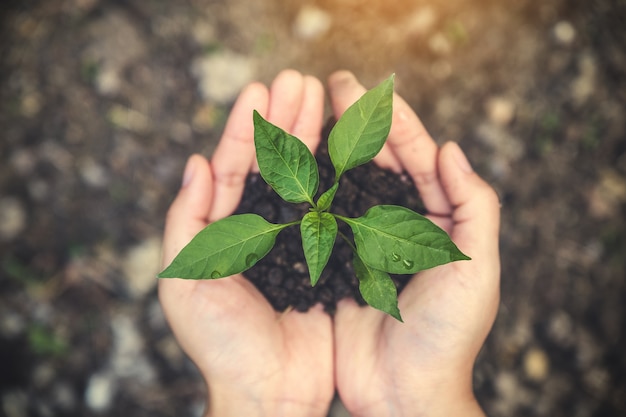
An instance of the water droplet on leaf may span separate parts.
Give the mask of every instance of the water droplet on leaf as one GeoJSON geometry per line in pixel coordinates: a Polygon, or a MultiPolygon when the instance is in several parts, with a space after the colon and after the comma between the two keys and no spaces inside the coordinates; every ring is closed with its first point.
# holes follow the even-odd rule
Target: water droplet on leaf
{"type": "Polygon", "coordinates": [[[411,269],[413,267],[414,263],[413,261],[405,259],[405,260],[402,261],[403,264],[406,269],[411,269]]]}
{"type": "Polygon", "coordinates": [[[397,262],[401,260],[401,256],[398,254],[394,252],[392,254],[392,260],[393,262],[397,262]]]}
{"type": "Polygon", "coordinates": [[[212,273],[211,271],[210,277],[213,279],[219,278],[221,277],[221,273],[219,271],[215,270],[212,273]]]}
{"type": "Polygon", "coordinates": [[[253,253],[249,254],[248,254],[246,258],[246,266],[249,267],[250,267],[257,262],[259,258],[257,254],[253,253]]]}

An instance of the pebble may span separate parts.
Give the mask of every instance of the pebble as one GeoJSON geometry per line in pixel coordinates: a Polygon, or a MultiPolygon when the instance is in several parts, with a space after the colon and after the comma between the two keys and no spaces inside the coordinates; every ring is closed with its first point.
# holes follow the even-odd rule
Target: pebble
{"type": "Polygon", "coordinates": [[[55,369],[50,362],[42,362],[36,366],[33,372],[32,378],[31,378],[33,385],[40,388],[48,386],[54,379],[56,375],[55,369]]]}
{"type": "Polygon", "coordinates": [[[437,19],[437,15],[433,7],[429,6],[425,6],[417,9],[408,17],[405,24],[408,32],[415,35],[422,35],[427,33],[431,30],[435,23],[437,19]]]}
{"type": "Polygon", "coordinates": [[[576,36],[576,30],[570,22],[566,21],[560,21],[553,27],[553,32],[555,37],[558,42],[564,45],[570,45],[574,40],[576,36]]]}
{"type": "Polygon", "coordinates": [[[25,331],[26,326],[26,322],[23,316],[17,313],[10,311],[4,310],[0,310],[0,337],[7,339],[11,339],[21,334],[25,331]]]}
{"type": "Polygon", "coordinates": [[[551,339],[561,347],[570,347],[575,343],[575,339],[573,331],[573,323],[571,317],[564,311],[558,311],[550,318],[547,331],[551,339]]]}
{"type": "Polygon", "coordinates": [[[159,267],[161,260],[161,239],[156,237],[151,237],[128,250],[122,263],[122,268],[125,278],[126,286],[131,296],[136,299],[144,298],[156,285],[157,281],[156,276],[159,271],[159,267]]]}
{"type": "Polygon", "coordinates": [[[330,29],[332,22],[332,17],[325,11],[312,5],[306,5],[300,9],[293,25],[293,31],[295,36],[301,39],[310,40],[318,38],[325,34],[330,29]]]}
{"type": "Polygon", "coordinates": [[[209,102],[215,102],[221,104],[228,104],[234,101],[237,96],[244,86],[251,82],[255,74],[255,61],[251,58],[245,55],[238,54],[228,50],[223,50],[204,57],[198,58],[192,63],[191,71],[198,81],[198,87],[204,99],[209,102]]]}
{"type": "Polygon", "coordinates": [[[514,415],[514,412],[518,405],[528,403],[530,394],[526,388],[521,385],[515,374],[506,371],[498,374],[495,378],[494,384],[497,395],[497,400],[493,408],[501,415],[514,415]]]}
{"type": "Polygon", "coordinates": [[[72,410],[76,407],[77,401],[74,389],[70,385],[69,383],[61,381],[57,381],[54,386],[52,392],[52,396],[56,405],[62,410],[67,412],[72,410]]]}
{"type": "Polygon", "coordinates": [[[111,373],[107,371],[103,371],[92,375],[89,379],[85,393],[85,402],[88,408],[95,412],[102,412],[107,410],[111,407],[115,392],[115,379],[111,373]]]}
{"type": "Polygon", "coordinates": [[[523,365],[526,376],[530,379],[537,382],[545,380],[549,372],[549,359],[545,351],[539,348],[533,347],[526,352],[523,359],[523,365]]]}
{"type": "Polygon", "coordinates": [[[449,54],[452,50],[452,45],[446,36],[442,33],[435,33],[428,41],[428,45],[431,51],[437,54],[441,55],[445,55],[449,54]]]}
{"type": "Polygon", "coordinates": [[[84,183],[89,186],[95,188],[105,188],[109,183],[109,177],[107,172],[101,164],[97,163],[92,157],[86,157],[79,160],[78,165],[79,174],[84,183]]]}
{"type": "Polygon", "coordinates": [[[2,401],[2,411],[6,417],[26,417],[27,415],[28,398],[25,392],[16,390],[14,391],[7,391],[2,394],[1,403],[2,401]]]}
{"type": "Polygon", "coordinates": [[[27,220],[27,215],[24,206],[19,199],[12,197],[5,197],[0,199],[0,241],[9,241],[15,238],[22,233],[26,226],[27,220]]]}
{"type": "Polygon", "coordinates": [[[173,336],[170,335],[165,337],[156,343],[156,350],[165,358],[170,365],[177,369],[182,369],[185,363],[186,357],[180,346],[177,341],[173,336]]]}
{"type": "Polygon", "coordinates": [[[489,120],[494,124],[500,126],[505,126],[511,123],[515,114],[515,104],[510,100],[504,97],[491,97],[486,101],[485,107],[489,120]]]}
{"type": "Polygon", "coordinates": [[[113,125],[131,132],[140,133],[144,133],[148,131],[150,127],[150,120],[145,115],[134,109],[117,104],[114,104],[108,112],[108,118],[113,125]]]}
{"type": "Polygon", "coordinates": [[[34,170],[37,163],[37,159],[34,153],[31,149],[22,148],[15,151],[11,156],[10,161],[13,168],[20,174],[26,176],[32,174],[34,170]]]}
{"type": "Polygon", "coordinates": [[[577,105],[582,105],[589,99],[596,89],[596,85],[597,63],[594,57],[590,54],[584,54],[579,58],[578,67],[579,75],[574,79],[571,85],[571,94],[574,101],[577,105]]]}
{"type": "Polygon", "coordinates": [[[98,92],[103,95],[108,96],[113,96],[119,92],[121,88],[122,84],[122,80],[120,75],[118,71],[114,68],[108,67],[103,67],[99,71],[95,81],[95,85],[98,92]]]}
{"type": "Polygon", "coordinates": [[[149,363],[145,355],[144,348],[144,341],[135,322],[132,319],[130,315],[119,313],[112,320],[111,324],[113,331],[114,342],[111,354],[111,366],[116,376],[123,378],[128,377],[132,377],[136,381],[144,383],[148,383],[154,380],[156,373],[151,363],[149,363]]]}

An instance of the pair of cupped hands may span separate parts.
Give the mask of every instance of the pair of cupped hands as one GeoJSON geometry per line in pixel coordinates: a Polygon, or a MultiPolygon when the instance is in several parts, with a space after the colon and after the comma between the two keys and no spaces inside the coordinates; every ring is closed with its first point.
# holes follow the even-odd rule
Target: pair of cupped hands
{"type": "MultiPolygon", "coordinates": [[[[483,415],[471,388],[474,361],[494,321],[499,301],[499,203],[495,191],[475,173],[459,146],[451,141],[439,148],[407,103],[398,94],[394,95],[392,127],[386,144],[374,160],[379,166],[397,173],[406,172],[411,176],[429,213],[428,217],[449,233],[455,244],[473,260],[449,264],[415,274],[398,298],[404,324],[371,307],[360,307],[351,299],[340,301],[332,318],[319,305],[304,313],[295,311],[275,312],[262,294],[241,275],[215,280],[160,279],[159,296],[167,318],[180,345],[198,367],[207,384],[209,398],[206,416],[233,416],[326,416],[335,390],[352,416],[466,416],[483,415]]],[[[318,79],[285,69],[275,79],[269,89],[261,83],[251,83],[240,94],[229,117],[220,142],[210,162],[200,155],[190,156],[185,169],[182,186],[167,215],[163,246],[163,266],[167,266],[192,237],[208,224],[233,213],[241,199],[247,174],[257,171],[253,135],[253,110],[300,139],[314,152],[320,141],[324,109],[324,87],[318,79]]],[[[328,89],[334,113],[337,118],[366,91],[351,72],[339,71],[329,76],[328,89]]]]}

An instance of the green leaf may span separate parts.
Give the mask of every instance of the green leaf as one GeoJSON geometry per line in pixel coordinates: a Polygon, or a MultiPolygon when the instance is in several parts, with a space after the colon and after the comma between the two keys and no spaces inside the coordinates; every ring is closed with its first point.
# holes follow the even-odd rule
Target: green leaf
{"type": "Polygon", "coordinates": [[[303,218],[300,226],[301,230],[303,248],[309,271],[311,282],[313,286],[317,283],[332,251],[336,237],[338,227],[334,216],[328,213],[313,211],[306,214],[303,218]]]}
{"type": "Polygon", "coordinates": [[[313,197],[317,191],[319,183],[319,175],[316,160],[305,144],[295,137],[267,121],[255,110],[253,115],[254,125],[254,138],[260,174],[267,183],[287,202],[296,203],[308,202],[313,205],[313,197]]]}
{"type": "Polygon", "coordinates": [[[328,141],[329,154],[335,169],[335,181],[336,183],[344,172],[369,161],[380,151],[389,133],[392,119],[393,81],[393,75],[367,92],[344,112],[330,133],[328,141]]]}
{"type": "Polygon", "coordinates": [[[409,274],[458,260],[466,260],[471,259],[460,251],[445,232],[425,217],[404,207],[387,205],[371,207],[362,217],[353,219],[337,216],[349,224],[353,232],[357,251],[363,262],[373,268],[396,274],[409,274]]]}
{"type": "Polygon", "coordinates": [[[323,193],[319,198],[317,202],[317,210],[321,212],[321,211],[325,211],[329,209],[331,205],[337,191],[339,183],[335,183],[332,187],[323,193]]]}
{"type": "Polygon", "coordinates": [[[370,267],[361,260],[357,253],[354,253],[353,265],[355,273],[359,281],[359,290],[364,299],[370,306],[380,310],[403,322],[398,308],[397,291],[396,287],[388,273],[370,267]]]}
{"type": "Polygon", "coordinates": [[[181,251],[167,268],[158,275],[159,278],[212,279],[225,277],[245,271],[251,267],[268,253],[274,245],[276,237],[280,231],[291,224],[273,224],[268,222],[260,216],[253,214],[241,214],[224,218],[209,225],[197,234],[181,251]]]}

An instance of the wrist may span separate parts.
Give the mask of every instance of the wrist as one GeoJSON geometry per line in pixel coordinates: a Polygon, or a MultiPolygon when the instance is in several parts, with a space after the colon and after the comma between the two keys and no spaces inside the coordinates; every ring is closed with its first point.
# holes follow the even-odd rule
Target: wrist
{"type": "Polygon", "coordinates": [[[326,402],[313,400],[307,402],[300,399],[296,400],[288,396],[269,392],[261,393],[243,392],[239,389],[224,389],[213,387],[209,389],[206,409],[204,417],[238,417],[242,416],[251,417],[323,417],[327,415],[330,404],[330,400],[326,402]]]}
{"type": "Polygon", "coordinates": [[[357,409],[350,409],[351,417],[381,417],[385,416],[404,417],[452,417],[456,416],[471,417],[484,417],[485,414],[474,395],[471,384],[471,379],[466,383],[462,383],[458,380],[453,382],[437,382],[435,378],[425,378],[426,384],[417,386],[408,384],[402,386],[391,384],[388,391],[382,394],[380,400],[372,402],[361,401],[357,409]]]}

